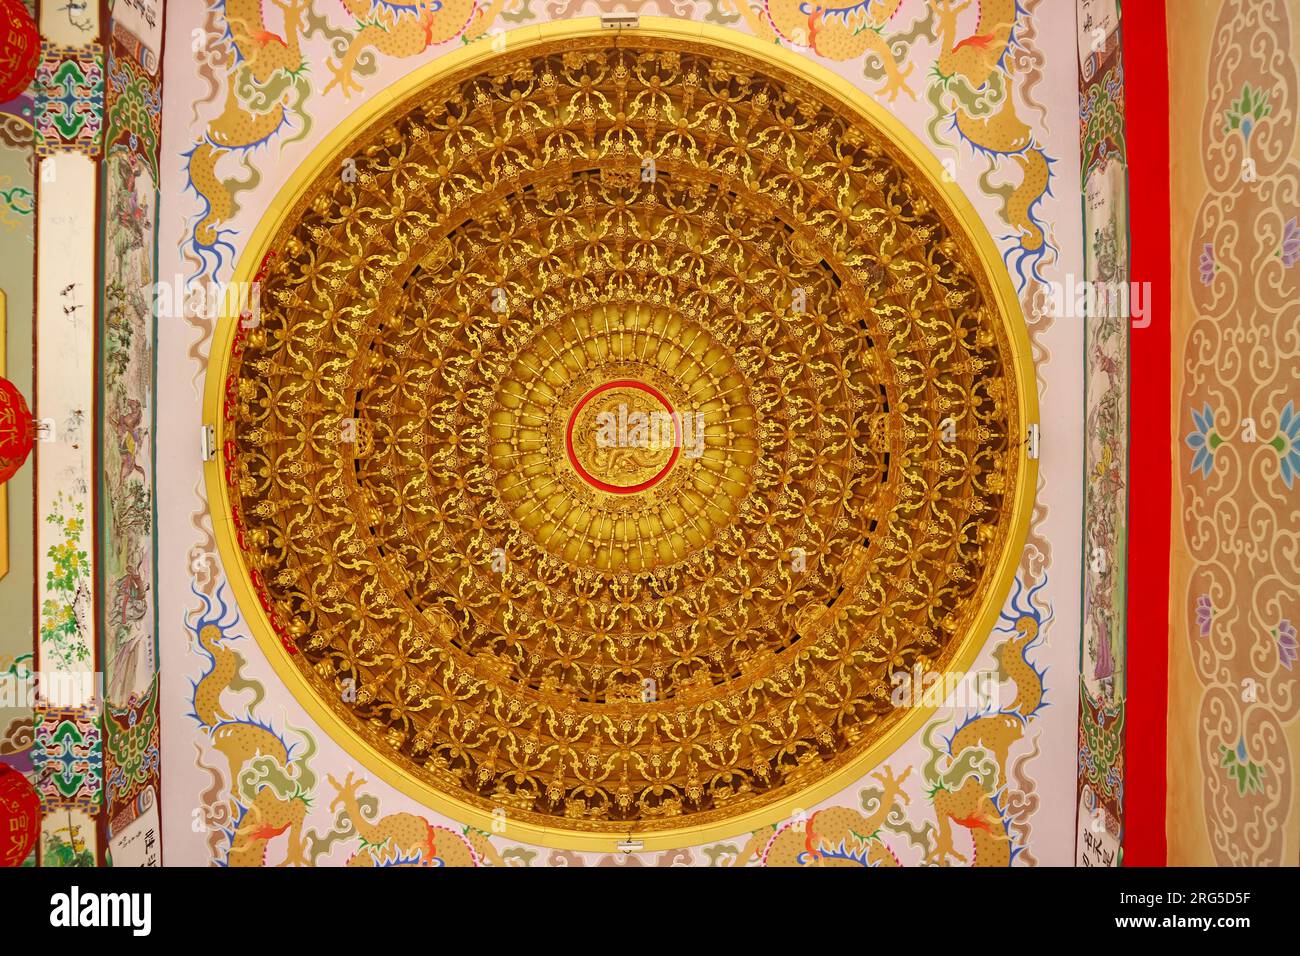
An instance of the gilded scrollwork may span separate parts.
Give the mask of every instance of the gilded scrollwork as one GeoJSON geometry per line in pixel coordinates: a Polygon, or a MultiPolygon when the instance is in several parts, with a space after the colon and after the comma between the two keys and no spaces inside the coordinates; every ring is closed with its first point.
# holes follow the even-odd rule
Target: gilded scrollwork
{"type": "Polygon", "coordinates": [[[703,824],[774,804],[847,765],[903,717],[890,701],[891,673],[948,666],[990,597],[996,562],[1011,543],[1021,432],[1015,355],[981,258],[937,189],[895,144],[828,92],[736,50],[651,35],[561,38],[507,51],[423,88],[366,128],[284,216],[263,269],[260,323],[236,332],[223,406],[224,468],[239,549],[264,612],[320,701],[403,772],[468,805],[559,830],[620,834],[703,824]],[[591,438],[594,419],[634,411],[670,413],[676,444],[612,451],[591,438]],[[356,176],[338,176],[342,156],[354,160],[356,176]]]}

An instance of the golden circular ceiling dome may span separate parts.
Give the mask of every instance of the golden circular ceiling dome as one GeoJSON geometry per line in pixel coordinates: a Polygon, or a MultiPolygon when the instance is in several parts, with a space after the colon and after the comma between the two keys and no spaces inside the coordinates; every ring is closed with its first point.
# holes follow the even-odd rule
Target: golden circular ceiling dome
{"type": "Polygon", "coordinates": [[[296,695],[349,750],[401,788],[470,822],[505,821],[513,836],[545,844],[606,847],[631,834],[663,846],[769,821],[846,783],[882,746],[914,728],[918,712],[891,704],[894,673],[969,666],[1000,607],[1023,544],[1034,479],[1020,439],[1033,417],[1032,369],[1014,295],[979,219],[898,123],[833,77],[734,32],[647,17],[641,29],[609,33],[584,20],[508,33],[503,51],[469,46],[410,78],[336,131],[267,215],[239,272],[261,282],[260,323],[226,321],[208,388],[224,454],[209,470],[224,559],[254,630],[296,695]]]}

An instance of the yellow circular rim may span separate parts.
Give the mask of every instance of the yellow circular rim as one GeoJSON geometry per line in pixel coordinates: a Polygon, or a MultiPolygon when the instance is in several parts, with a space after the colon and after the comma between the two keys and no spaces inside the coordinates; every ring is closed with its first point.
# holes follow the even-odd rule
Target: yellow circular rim
{"type": "MultiPolygon", "coordinates": [[[[225,573],[256,642],[295,700],[333,741],[384,782],[430,809],[503,838],[549,848],[614,853],[624,838],[636,839],[639,852],[681,848],[733,837],[790,817],[797,808],[810,808],[859,780],[912,736],[938,708],[912,706],[890,731],[846,765],[784,800],[721,821],[669,829],[592,833],[507,819],[503,828],[500,819],[405,773],[319,701],[276,635],[251,586],[249,570],[235,538],[221,454],[203,465],[215,539],[225,573]]],[[[721,26],[648,15],[630,33],[677,40],[695,40],[762,60],[832,94],[884,133],[941,194],[978,253],[1011,345],[1019,420],[1024,428],[1038,421],[1037,386],[1028,334],[1018,299],[999,252],[976,210],[929,150],[899,120],[852,83],[791,50],[721,26]]],[[[378,92],[338,124],[299,165],[264,212],[239,259],[231,282],[250,282],[283,219],[341,147],[383,113],[440,76],[495,58],[501,39],[511,51],[554,40],[612,33],[595,16],[522,27],[441,55],[378,92]]],[[[985,646],[1020,563],[1036,493],[1038,465],[1021,444],[1013,444],[1018,454],[1009,536],[974,626],[962,637],[947,670],[966,671],[985,646]]],[[[203,420],[216,429],[216,449],[224,447],[225,431],[221,409],[238,309],[222,314],[214,334],[204,393],[203,420]]]]}

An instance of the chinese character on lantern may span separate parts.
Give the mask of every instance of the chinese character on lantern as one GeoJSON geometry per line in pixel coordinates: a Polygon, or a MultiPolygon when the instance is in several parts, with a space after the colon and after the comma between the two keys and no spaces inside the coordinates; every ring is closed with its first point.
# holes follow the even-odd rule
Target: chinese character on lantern
{"type": "Polygon", "coordinates": [[[7,482],[25,462],[33,446],[36,428],[35,422],[23,396],[9,380],[0,377],[0,484],[7,482]]]}
{"type": "Polygon", "coordinates": [[[40,825],[40,803],[38,793],[24,775],[6,764],[0,763],[0,867],[15,867],[21,865],[28,856],[35,844],[40,825]]]}
{"type": "Polygon", "coordinates": [[[21,0],[0,0],[0,104],[9,101],[24,93],[34,77],[40,56],[40,36],[32,17],[21,0]]]}

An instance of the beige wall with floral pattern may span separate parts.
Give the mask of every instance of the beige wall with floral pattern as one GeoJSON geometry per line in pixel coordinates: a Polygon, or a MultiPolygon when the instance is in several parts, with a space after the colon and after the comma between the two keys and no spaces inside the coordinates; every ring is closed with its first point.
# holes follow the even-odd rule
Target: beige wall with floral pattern
{"type": "Polygon", "coordinates": [[[1300,545],[1300,359],[1300,158],[1296,62],[1300,49],[1300,9],[1284,0],[1180,0],[1169,27],[1173,287],[1171,344],[1175,478],[1173,487],[1167,829],[1170,865],[1297,865],[1300,849],[1296,754],[1300,751],[1300,709],[1295,622],[1299,621],[1300,545]]]}

